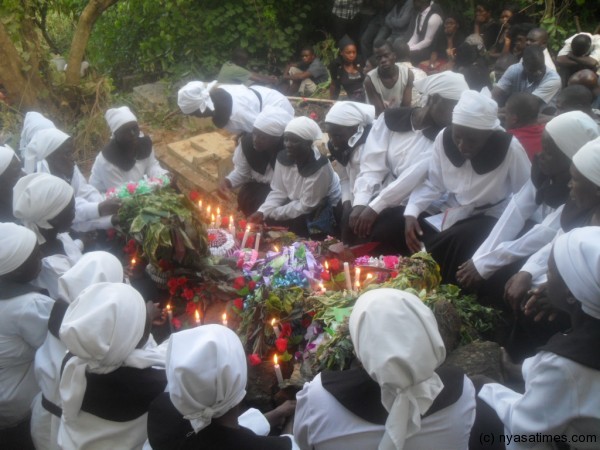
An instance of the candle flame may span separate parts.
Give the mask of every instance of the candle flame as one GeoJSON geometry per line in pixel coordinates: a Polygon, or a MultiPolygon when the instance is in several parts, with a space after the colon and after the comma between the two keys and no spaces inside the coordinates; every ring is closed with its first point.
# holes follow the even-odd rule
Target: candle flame
{"type": "Polygon", "coordinates": [[[367,274],[366,278],[370,280],[371,278],[372,280],[373,276],[370,272],[369,274],[367,274]]]}
{"type": "Polygon", "coordinates": [[[247,225],[246,230],[248,232],[250,232],[251,229],[250,225],[247,225]]]}
{"type": "Polygon", "coordinates": [[[273,245],[275,246],[273,247],[275,252],[279,252],[279,249],[277,245],[273,245]]]}
{"type": "Polygon", "coordinates": [[[196,309],[195,312],[195,319],[196,323],[200,323],[200,314],[198,309],[196,309]]]}
{"type": "Polygon", "coordinates": [[[199,209],[201,209],[203,204],[202,200],[200,200],[199,199],[198,204],[199,209]]]}
{"type": "Polygon", "coordinates": [[[276,353],[274,356],[274,365],[276,365],[277,367],[278,363],[278,357],[276,353]]]}
{"type": "Polygon", "coordinates": [[[225,323],[227,320],[227,314],[225,313],[223,313],[222,318],[222,319],[225,323]]]}
{"type": "Polygon", "coordinates": [[[170,303],[167,303],[166,308],[167,311],[170,311],[171,310],[171,306],[170,303]]]}
{"type": "Polygon", "coordinates": [[[137,262],[136,258],[134,256],[131,260],[131,266],[135,266],[135,265],[137,262]]]}
{"type": "Polygon", "coordinates": [[[329,270],[329,265],[327,259],[325,262],[325,269],[328,270],[329,270]]]}
{"type": "Polygon", "coordinates": [[[213,214],[211,214],[211,221],[214,222],[215,222],[215,215],[213,214]]]}
{"type": "Polygon", "coordinates": [[[326,289],[322,281],[321,283],[320,281],[319,286],[322,292],[326,292],[326,289]]]}
{"type": "Polygon", "coordinates": [[[274,317],[271,322],[271,326],[275,326],[276,320],[274,317]]]}
{"type": "Polygon", "coordinates": [[[220,215],[221,213],[220,207],[217,207],[217,215],[220,215]]]}
{"type": "Polygon", "coordinates": [[[230,215],[229,218],[229,222],[230,226],[234,226],[233,215],[230,215]]]}
{"type": "Polygon", "coordinates": [[[211,210],[211,205],[208,205],[207,208],[207,214],[210,214],[211,210]]]}

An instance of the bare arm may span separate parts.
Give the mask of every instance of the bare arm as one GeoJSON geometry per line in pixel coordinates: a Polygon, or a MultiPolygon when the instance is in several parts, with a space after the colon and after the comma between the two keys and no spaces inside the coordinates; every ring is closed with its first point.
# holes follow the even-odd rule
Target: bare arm
{"type": "Polygon", "coordinates": [[[376,112],[376,116],[380,115],[385,109],[385,106],[382,99],[375,89],[371,79],[367,77],[364,82],[365,89],[369,103],[375,107],[376,112]]]}
{"type": "Polygon", "coordinates": [[[408,74],[408,78],[403,95],[401,106],[407,107],[411,106],[412,98],[412,93],[414,77],[414,74],[409,69],[408,74]]]}

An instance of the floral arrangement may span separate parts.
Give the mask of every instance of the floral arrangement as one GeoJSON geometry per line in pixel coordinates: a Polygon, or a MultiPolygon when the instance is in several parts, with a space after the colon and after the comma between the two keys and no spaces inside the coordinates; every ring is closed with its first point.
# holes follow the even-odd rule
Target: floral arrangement
{"type": "Polygon", "coordinates": [[[136,183],[134,182],[129,182],[122,185],[117,188],[111,188],[106,193],[106,198],[112,198],[127,199],[137,195],[149,194],[159,189],[170,185],[170,180],[168,176],[164,175],[157,177],[148,177],[146,174],[143,179],[136,183]]]}

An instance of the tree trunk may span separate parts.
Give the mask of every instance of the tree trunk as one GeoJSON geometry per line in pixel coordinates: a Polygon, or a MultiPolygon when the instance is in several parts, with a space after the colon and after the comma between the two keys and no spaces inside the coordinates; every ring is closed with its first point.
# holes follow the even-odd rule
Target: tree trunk
{"type": "Polygon", "coordinates": [[[69,86],[76,86],[80,80],[80,68],[91,32],[94,24],[106,9],[114,4],[119,0],[90,0],[84,9],[78,21],[73,37],[69,54],[66,76],[66,84],[69,86]]]}

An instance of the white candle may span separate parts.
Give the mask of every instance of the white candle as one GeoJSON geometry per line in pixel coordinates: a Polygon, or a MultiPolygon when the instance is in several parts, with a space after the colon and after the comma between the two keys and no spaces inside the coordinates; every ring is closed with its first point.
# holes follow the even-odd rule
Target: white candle
{"type": "Polygon", "coordinates": [[[360,279],[361,269],[357,267],[355,269],[355,290],[358,292],[360,288],[360,279]]]}
{"type": "Polygon", "coordinates": [[[319,285],[320,291],[322,294],[326,293],[326,289],[322,281],[321,283],[320,281],[319,285]]]}
{"type": "Polygon", "coordinates": [[[203,203],[202,200],[199,200],[198,203],[198,208],[200,211],[200,212],[202,211],[202,207],[203,203]]]}
{"type": "Polygon", "coordinates": [[[220,228],[222,219],[221,216],[221,214],[220,207],[217,207],[216,225],[216,228],[220,228]]]}
{"type": "Polygon", "coordinates": [[[195,311],[195,322],[196,326],[199,326],[201,324],[201,320],[199,311],[197,308],[195,311]]]}
{"type": "Polygon", "coordinates": [[[281,385],[283,382],[283,378],[280,366],[278,363],[278,359],[277,355],[274,355],[274,368],[278,383],[279,384],[281,385]]]}
{"type": "Polygon", "coordinates": [[[250,232],[250,225],[248,225],[244,234],[243,237],[241,245],[241,249],[244,249],[250,232]]]}
{"type": "Polygon", "coordinates": [[[366,279],[364,285],[365,287],[372,283],[374,280],[373,274],[369,273],[366,275],[366,279]]]}
{"type": "Polygon", "coordinates": [[[228,324],[227,318],[227,314],[225,313],[223,313],[222,318],[222,325],[227,326],[228,324]]]}
{"type": "Polygon", "coordinates": [[[167,313],[169,326],[171,333],[173,330],[173,326],[172,322],[173,318],[173,314],[170,303],[169,302],[166,306],[167,313]]]}
{"type": "Polygon", "coordinates": [[[271,325],[276,338],[279,338],[280,334],[279,326],[276,322],[275,318],[273,318],[271,322],[271,325]]]}
{"type": "Polygon", "coordinates": [[[213,214],[211,214],[211,217],[210,228],[215,228],[215,215],[213,214]]]}
{"type": "Polygon", "coordinates": [[[256,234],[255,245],[254,250],[257,251],[259,250],[259,246],[261,237],[261,233],[260,232],[256,234]]]}
{"type": "Polygon", "coordinates": [[[352,284],[350,275],[350,271],[348,262],[344,262],[343,266],[344,268],[345,279],[346,285],[346,290],[350,292],[351,290],[352,292],[352,284]]]}
{"type": "Polygon", "coordinates": [[[233,215],[230,215],[229,218],[229,232],[234,238],[235,240],[235,225],[233,217],[233,215]]]}

